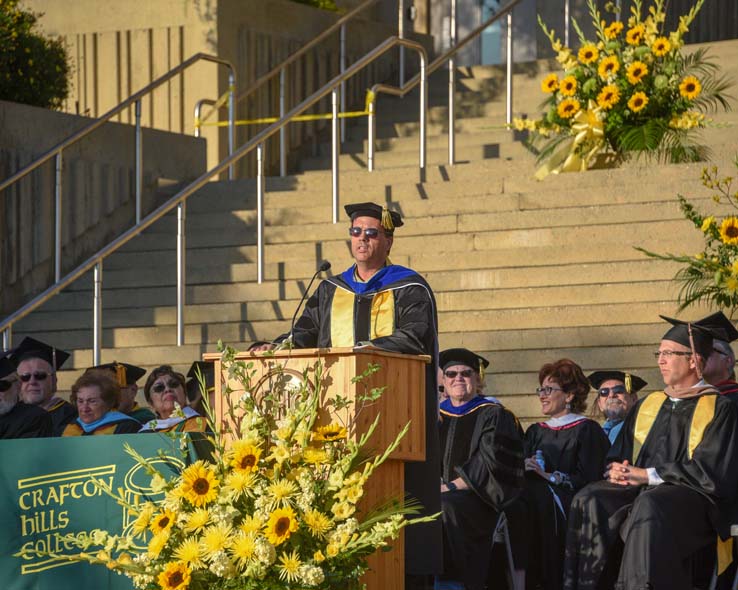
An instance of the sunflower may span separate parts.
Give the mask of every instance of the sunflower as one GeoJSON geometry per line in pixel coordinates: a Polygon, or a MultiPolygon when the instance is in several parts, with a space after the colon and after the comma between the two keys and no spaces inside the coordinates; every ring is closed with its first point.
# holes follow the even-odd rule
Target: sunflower
{"type": "Polygon", "coordinates": [[[149,525],[150,530],[154,535],[161,533],[168,532],[172,527],[176,518],[174,512],[164,509],[161,513],[157,514],[151,521],[149,525]]]}
{"type": "Polygon", "coordinates": [[[197,539],[190,537],[182,541],[180,545],[174,550],[173,555],[178,561],[196,567],[200,567],[203,554],[202,547],[197,539]]]}
{"type": "Polygon", "coordinates": [[[725,218],[722,222],[719,230],[721,239],[725,244],[732,245],[738,245],[738,217],[730,216],[725,218]]]}
{"type": "Polygon", "coordinates": [[[560,117],[564,119],[568,119],[574,116],[580,109],[580,105],[579,101],[573,98],[567,98],[560,103],[557,108],[557,112],[560,117]]]}
{"type": "Polygon", "coordinates": [[[610,40],[614,40],[622,31],[624,27],[623,23],[619,21],[615,21],[608,26],[604,29],[605,37],[610,40]]]}
{"type": "Polygon", "coordinates": [[[637,92],[633,94],[628,102],[628,107],[631,111],[635,113],[639,112],[645,108],[648,104],[649,100],[645,93],[641,92],[637,92]]]}
{"type": "Polygon", "coordinates": [[[541,88],[543,92],[548,93],[552,93],[558,89],[558,77],[556,73],[551,73],[545,77],[541,83],[541,88]]]}
{"type": "Polygon", "coordinates": [[[323,538],[327,532],[331,529],[333,525],[331,519],[326,515],[315,509],[311,509],[303,514],[303,521],[313,537],[323,538]]]}
{"type": "Polygon", "coordinates": [[[256,550],[256,543],[253,535],[249,534],[239,534],[235,539],[231,548],[231,553],[241,567],[245,567],[251,561],[255,554],[256,550]]]}
{"type": "Polygon", "coordinates": [[[577,79],[573,76],[569,75],[564,78],[559,85],[559,89],[562,95],[567,96],[574,96],[576,92],[577,86],[577,79]]]}
{"type": "Polygon", "coordinates": [[[648,70],[647,65],[640,61],[635,61],[627,67],[627,78],[630,84],[634,85],[638,83],[648,74],[648,70]]]}
{"type": "Polygon", "coordinates": [[[658,37],[654,42],[651,48],[654,55],[661,57],[667,54],[671,49],[671,43],[667,38],[663,37],[658,37]]]}
{"type": "Polygon", "coordinates": [[[289,507],[275,509],[270,515],[265,528],[265,534],[268,540],[271,544],[276,546],[287,540],[298,527],[298,523],[294,511],[289,507]]]}
{"type": "Polygon", "coordinates": [[[598,95],[597,100],[598,106],[606,110],[610,109],[620,101],[620,91],[616,85],[608,85],[603,87],[598,95]]]}
{"type": "Polygon", "coordinates": [[[261,449],[254,445],[241,441],[235,441],[231,451],[231,465],[235,471],[249,473],[256,471],[258,468],[258,463],[261,453],[261,449]]]}
{"type": "Polygon", "coordinates": [[[346,429],[338,424],[332,424],[325,426],[320,426],[313,434],[313,440],[318,441],[331,442],[345,439],[347,435],[346,429]]]}
{"type": "Polygon", "coordinates": [[[181,491],[182,497],[195,506],[201,507],[213,501],[217,498],[217,494],[219,483],[212,469],[206,466],[201,459],[183,471],[182,478],[181,491]]]}
{"type": "Polygon", "coordinates": [[[598,67],[598,73],[601,79],[606,80],[611,76],[614,76],[618,72],[620,68],[620,64],[618,60],[617,56],[608,56],[603,59],[600,63],[598,67]]]}
{"type": "Polygon", "coordinates": [[[202,508],[198,508],[188,515],[183,527],[184,531],[189,533],[198,532],[201,530],[210,522],[211,516],[210,512],[206,509],[202,508]]]}
{"type": "Polygon", "coordinates": [[[628,30],[626,34],[626,42],[630,45],[634,46],[638,45],[642,42],[645,32],[644,27],[641,23],[628,30]]]}
{"type": "Polygon", "coordinates": [[[300,567],[302,564],[298,551],[294,550],[290,554],[284,553],[280,555],[279,560],[280,563],[277,567],[279,571],[279,578],[290,583],[298,581],[298,575],[300,567]]]}
{"type": "Polygon", "coordinates": [[[696,77],[692,76],[686,76],[680,84],[679,89],[681,96],[689,100],[693,100],[700,94],[701,90],[701,85],[699,81],[696,77]]]}
{"type": "Polygon", "coordinates": [[[186,590],[190,582],[191,572],[188,566],[183,563],[172,562],[166,565],[165,570],[160,573],[157,579],[159,586],[162,590],[186,590]]]}
{"type": "Polygon", "coordinates": [[[599,52],[596,46],[591,44],[588,44],[579,49],[578,55],[579,61],[583,64],[588,64],[596,61],[599,56],[599,52]]]}

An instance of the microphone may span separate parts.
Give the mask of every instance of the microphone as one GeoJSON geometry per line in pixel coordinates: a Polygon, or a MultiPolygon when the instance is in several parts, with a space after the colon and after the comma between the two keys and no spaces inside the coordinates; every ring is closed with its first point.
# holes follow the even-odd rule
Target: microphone
{"type": "Polygon", "coordinates": [[[327,260],[322,262],[320,266],[311,279],[292,317],[289,335],[282,344],[291,345],[293,341],[293,333],[297,315],[309,292],[314,281],[321,272],[328,271],[331,267],[331,263],[327,260]]]}

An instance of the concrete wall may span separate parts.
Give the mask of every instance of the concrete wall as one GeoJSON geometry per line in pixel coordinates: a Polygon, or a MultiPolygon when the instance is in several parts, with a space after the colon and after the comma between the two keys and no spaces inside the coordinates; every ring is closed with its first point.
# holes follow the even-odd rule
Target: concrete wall
{"type": "MultiPolygon", "coordinates": [[[[134,182],[134,134],[131,125],[109,123],[63,152],[62,240],[63,244],[62,273],[69,271],[135,222],[134,182]]],[[[3,278],[3,287],[0,291],[0,313],[7,314],[53,283],[54,237],[54,160],[0,194],[0,274],[3,278]]],[[[89,118],[0,101],[0,178],[6,178],[90,122],[89,118]]],[[[193,180],[205,170],[205,140],[145,128],[143,134],[144,171],[143,190],[143,210],[148,213],[162,199],[161,188],[170,182],[193,180]]]]}

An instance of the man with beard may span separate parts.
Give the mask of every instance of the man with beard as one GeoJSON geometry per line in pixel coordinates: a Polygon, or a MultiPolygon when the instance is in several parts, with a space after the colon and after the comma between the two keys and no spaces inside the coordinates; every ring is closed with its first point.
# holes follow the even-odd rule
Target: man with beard
{"type": "Polygon", "coordinates": [[[638,400],[637,392],[648,384],[643,379],[635,375],[620,371],[596,371],[588,376],[588,381],[598,394],[592,406],[592,416],[602,415],[605,419],[603,429],[613,445],[621,428],[626,415],[638,400]]]}
{"type": "Polygon", "coordinates": [[[20,383],[17,377],[15,364],[5,354],[0,359],[0,439],[8,439],[46,437],[52,436],[52,423],[50,415],[45,411],[35,406],[26,404],[19,401],[20,383]]]}

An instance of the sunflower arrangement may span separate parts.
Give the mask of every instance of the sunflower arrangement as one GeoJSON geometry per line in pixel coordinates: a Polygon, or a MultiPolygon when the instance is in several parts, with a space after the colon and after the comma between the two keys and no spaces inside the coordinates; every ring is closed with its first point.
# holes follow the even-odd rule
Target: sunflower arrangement
{"type": "MultiPolygon", "coordinates": [[[[704,215],[682,195],[678,197],[681,210],[685,216],[704,235],[705,245],[704,251],[691,255],[658,254],[641,248],[636,249],[651,257],[677,262],[683,265],[677,272],[675,280],[681,284],[679,295],[680,311],[692,304],[703,302],[709,302],[720,308],[734,310],[738,307],[738,190],[732,190],[733,176],[720,177],[717,167],[703,168],[702,177],[702,184],[713,192],[712,199],[715,203],[728,205],[736,211],[721,218],[714,215],[704,215]]],[[[738,156],[733,163],[738,170],[738,156]]]]}
{"type": "Polygon", "coordinates": [[[551,73],[541,81],[541,90],[548,96],[543,105],[545,113],[541,120],[514,119],[512,126],[518,130],[528,130],[545,139],[539,153],[539,161],[546,162],[536,175],[540,178],[552,172],[585,170],[595,164],[598,155],[605,154],[615,161],[623,160],[628,154],[649,154],[673,162],[703,160],[709,155],[704,147],[695,144],[692,139],[695,130],[706,125],[705,111],[729,107],[726,91],[731,82],[720,75],[718,66],[706,59],[706,50],[700,49],[689,55],[682,54],[683,38],[705,1],[698,0],[686,15],[681,16],[676,30],[668,33],[663,30],[665,21],[664,0],[654,0],[644,17],[643,0],[633,0],[627,23],[604,19],[593,0],[588,0],[588,7],[596,34],[596,40],[587,40],[577,22],[572,21],[580,42],[578,52],[564,46],[539,18],[539,23],[551,43],[564,74],[551,73]]]}
{"type": "MultiPolygon", "coordinates": [[[[364,449],[379,421],[379,416],[363,434],[357,435],[355,422],[321,424],[319,406],[342,410],[350,403],[360,404],[354,415],[381,395],[381,389],[367,389],[354,403],[340,397],[326,400],[321,388],[322,368],[319,363],[304,372],[299,386],[279,377],[269,393],[257,398],[252,392],[252,364],[234,360],[235,350],[225,349],[222,360],[231,380],[236,376],[245,394],[227,410],[232,419],[213,440],[212,460],[196,460],[171,479],[158,472],[155,465],[128,449],[153,478],[152,487],[161,495],[130,506],[122,492],[105,489],[135,517],[123,535],[97,530],[87,535],[70,535],[66,541],[80,548],[79,554],[63,558],[100,564],[131,578],[135,588],[145,590],[262,590],[351,588],[367,570],[367,557],[399,536],[402,527],[436,517],[411,517],[419,511],[417,505],[390,497],[382,506],[370,508],[360,505],[368,479],[393,451],[407,431],[409,423],[383,453],[373,454],[364,449]]],[[[380,367],[372,364],[365,374],[353,378],[359,383],[380,367]]],[[[231,400],[233,390],[227,387],[226,398],[231,400]]]]}

